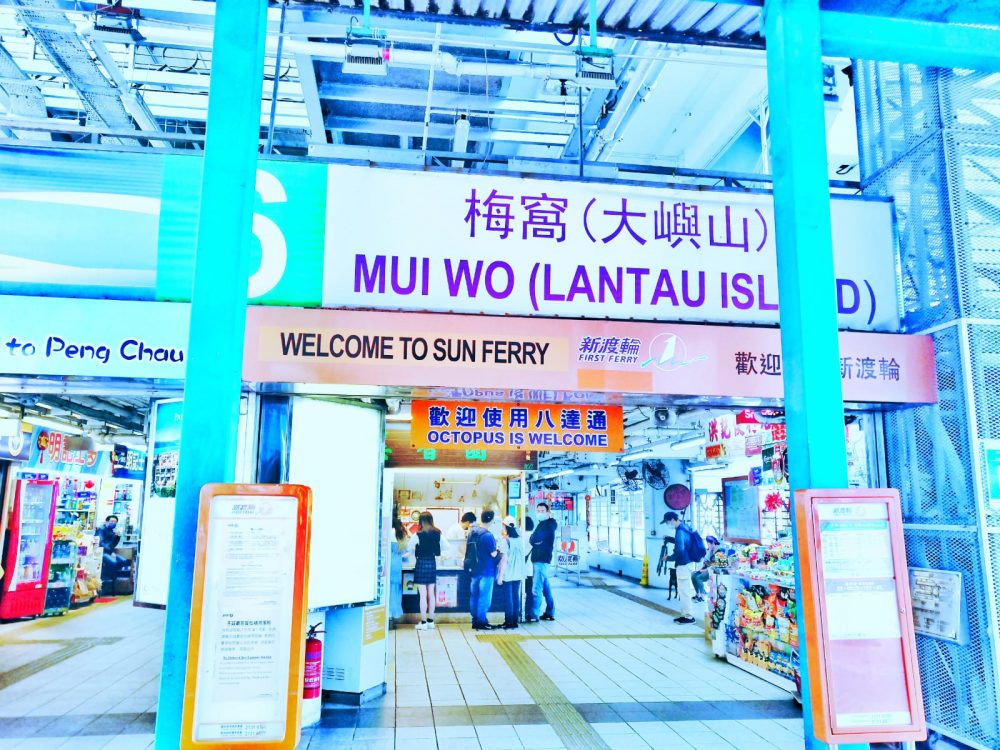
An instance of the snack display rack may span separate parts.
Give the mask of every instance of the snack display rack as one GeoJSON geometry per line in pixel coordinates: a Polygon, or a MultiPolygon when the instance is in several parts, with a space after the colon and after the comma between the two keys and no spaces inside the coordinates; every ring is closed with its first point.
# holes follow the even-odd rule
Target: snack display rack
{"type": "Polygon", "coordinates": [[[792,693],[799,692],[798,648],[799,637],[796,619],[797,602],[791,566],[791,549],[778,544],[766,549],[751,544],[729,559],[721,552],[712,563],[709,585],[708,626],[713,653],[734,665],[792,693]]]}

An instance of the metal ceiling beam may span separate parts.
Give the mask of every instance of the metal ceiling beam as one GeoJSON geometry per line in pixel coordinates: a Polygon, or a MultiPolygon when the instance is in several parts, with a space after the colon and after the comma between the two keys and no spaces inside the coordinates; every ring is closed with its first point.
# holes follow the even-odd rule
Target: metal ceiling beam
{"type": "MultiPolygon", "coordinates": [[[[424,126],[422,122],[398,120],[382,120],[333,116],[327,116],[325,125],[328,130],[362,133],[416,137],[422,137],[424,126]]],[[[470,129],[469,141],[497,141],[527,143],[542,145],[564,145],[570,130],[553,127],[547,132],[514,131],[479,127],[470,129]]],[[[453,124],[430,123],[428,132],[429,138],[442,138],[450,141],[454,133],[453,124]]]]}
{"type": "Polygon", "coordinates": [[[56,396],[46,396],[38,402],[69,412],[73,412],[87,418],[104,422],[110,422],[136,432],[143,432],[144,428],[143,422],[98,409],[56,396]]]}
{"type": "Polygon", "coordinates": [[[21,69],[4,45],[0,42],[0,96],[5,97],[4,105],[11,115],[22,117],[47,117],[48,113],[44,98],[37,86],[21,69]]]}
{"type": "Polygon", "coordinates": [[[924,67],[960,68],[987,72],[1000,71],[1000,29],[997,25],[997,15],[991,19],[992,27],[976,27],[945,23],[936,23],[825,10],[821,15],[822,47],[824,55],[840,57],[909,63],[924,67]]]}
{"type": "MultiPolygon", "coordinates": [[[[501,111],[511,113],[565,115],[576,118],[577,101],[528,100],[466,94],[459,91],[446,91],[438,89],[433,92],[432,105],[435,109],[453,109],[457,111],[501,111]]],[[[348,85],[337,82],[324,82],[318,86],[318,95],[321,99],[389,105],[422,106],[426,103],[426,90],[382,85],[376,86],[348,85]]]]}
{"type": "MultiPolygon", "coordinates": [[[[61,133],[76,135],[94,135],[101,136],[102,142],[122,144],[127,135],[150,140],[161,140],[169,142],[203,144],[206,136],[190,133],[170,132],[120,131],[105,127],[90,125],[79,125],[76,121],[52,118],[46,120],[8,117],[0,115],[0,126],[16,130],[61,133]]],[[[287,147],[305,147],[307,132],[303,129],[290,129],[277,130],[276,145],[287,147]]],[[[135,145],[141,145],[136,140],[135,145]]]]}
{"type": "MultiPolygon", "coordinates": [[[[88,117],[111,128],[127,131],[135,127],[119,97],[119,93],[104,75],[56,0],[11,0],[22,22],[53,63],[78,92],[88,117]]],[[[133,145],[137,143],[136,139],[122,136],[116,139],[119,143],[133,145]]]]}

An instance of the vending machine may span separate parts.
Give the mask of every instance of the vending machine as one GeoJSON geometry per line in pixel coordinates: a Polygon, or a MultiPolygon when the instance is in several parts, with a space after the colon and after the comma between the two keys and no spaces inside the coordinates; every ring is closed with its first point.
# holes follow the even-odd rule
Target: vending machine
{"type": "Polygon", "coordinates": [[[45,606],[46,593],[52,544],[52,531],[59,483],[46,479],[19,479],[16,483],[13,511],[9,527],[5,555],[5,573],[0,592],[0,619],[8,619],[41,615],[45,606]]]}

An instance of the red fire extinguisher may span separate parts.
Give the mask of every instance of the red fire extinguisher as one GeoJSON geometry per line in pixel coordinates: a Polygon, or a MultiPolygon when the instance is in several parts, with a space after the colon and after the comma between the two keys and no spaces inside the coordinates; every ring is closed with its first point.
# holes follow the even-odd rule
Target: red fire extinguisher
{"type": "Polygon", "coordinates": [[[322,665],[322,641],[316,636],[323,631],[318,630],[319,624],[311,625],[307,634],[305,654],[303,695],[303,699],[314,699],[320,697],[321,689],[322,665]]]}

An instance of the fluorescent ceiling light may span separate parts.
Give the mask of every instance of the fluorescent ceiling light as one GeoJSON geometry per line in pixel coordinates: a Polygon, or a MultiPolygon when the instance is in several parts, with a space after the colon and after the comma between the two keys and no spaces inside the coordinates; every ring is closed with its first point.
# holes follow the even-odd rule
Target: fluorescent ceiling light
{"type": "Polygon", "coordinates": [[[407,423],[412,421],[412,414],[408,412],[404,413],[392,414],[387,414],[385,418],[385,422],[407,423]]]}
{"type": "Polygon", "coordinates": [[[570,469],[566,469],[561,471],[546,475],[542,477],[543,480],[555,478],[569,475],[574,473],[574,470],[570,469]]]}
{"type": "Polygon", "coordinates": [[[655,456],[657,452],[651,449],[646,449],[633,454],[627,454],[624,459],[628,461],[634,460],[638,460],[647,458],[655,456]]]}
{"type": "Polygon", "coordinates": [[[706,439],[704,435],[700,435],[698,436],[679,440],[671,444],[671,448],[677,450],[704,445],[706,443],[706,439]]]}
{"type": "Polygon", "coordinates": [[[84,432],[79,428],[70,424],[39,416],[26,416],[23,421],[36,426],[54,430],[71,435],[80,435],[84,432]]]}

